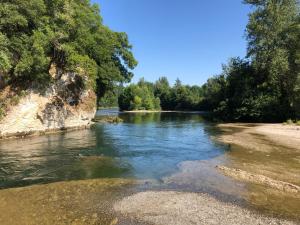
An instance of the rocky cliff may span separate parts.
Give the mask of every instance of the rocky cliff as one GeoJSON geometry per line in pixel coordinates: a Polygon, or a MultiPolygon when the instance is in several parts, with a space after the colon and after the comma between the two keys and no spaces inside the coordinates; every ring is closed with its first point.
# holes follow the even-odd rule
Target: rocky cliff
{"type": "Polygon", "coordinates": [[[27,94],[19,99],[17,104],[9,106],[5,115],[0,122],[0,138],[4,138],[40,134],[62,130],[82,128],[87,127],[91,125],[91,121],[94,117],[96,110],[96,98],[95,94],[92,90],[84,88],[84,78],[75,73],[63,73],[52,67],[49,72],[53,79],[53,82],[46,88],[42,92],[32,88],[26,89],[27,94]]]}

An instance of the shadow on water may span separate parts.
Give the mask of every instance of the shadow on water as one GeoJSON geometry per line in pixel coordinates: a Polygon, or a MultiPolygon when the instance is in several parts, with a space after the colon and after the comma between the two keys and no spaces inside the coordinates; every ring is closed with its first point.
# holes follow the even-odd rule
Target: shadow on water
{"type": "Polygon", "coordinates": [[[5,188],[9,187],[22,186],[39,183],[47,183],[56,181],[69,180],[86,179],[108,177],[120,177],[124,174],[130,174],[131,167],[124,161],[121,162],[119,158],[113,158],[104,155],[108,148],[110,152],[115,151],[110,140],[103,141],[103,127],[96,130],[84,130],[61,134],[32,137],[23,139],[0,141],[0,188],[5,188]]]}

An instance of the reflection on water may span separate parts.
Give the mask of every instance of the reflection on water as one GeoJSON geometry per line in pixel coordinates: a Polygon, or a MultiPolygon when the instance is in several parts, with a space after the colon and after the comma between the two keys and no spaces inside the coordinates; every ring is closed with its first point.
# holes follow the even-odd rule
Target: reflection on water
{"type": "MultiPolygon", "coordinates": [[[[225,147],[221,145],[217,145],[210,140],[201,116],[197,114],[161,113],[137,114],[123,114],[118,115],[125,121],[119,124],[96,124],[93,129],[76,131],[67,133],[34,137],[23,139],[0,141],[0,188],[20,186],[36,183],[54,182],[54,181],[112,177],[132,177],[145,179],[160,178],[169,174],[177,169],[176,165],[180,162],[190,160],[209,159],[223,154],[225,147]]],[[[100,112],[97,116],[102,116],[104,112],[100,112]]]]}

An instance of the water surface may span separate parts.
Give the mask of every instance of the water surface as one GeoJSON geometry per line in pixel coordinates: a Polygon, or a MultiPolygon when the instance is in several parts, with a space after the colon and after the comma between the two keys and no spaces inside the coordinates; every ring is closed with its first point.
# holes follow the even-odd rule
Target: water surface
{"type": "MultiPolygon", "coordinates": [[[[97,123],[91,129],[12,140],[4,140],[0,142],[0,189],[44,183],[52,183],[57,181],[84,180],[98,178],[123,178],[136,181],[140,184],[134,185],[133,192],[147,189],[163,190],[196,191],[208,193],[223,201],[227,201],[247,207],[269,215],[291,218],[300,221],[300,195],[292,195],[280,192],[264,186],[238,181],[223,175],[215,168],[216,165],[223,164],[229,167],[237,168],[241,167],[246,171],[250,168],[256,168],[259,174],[263,164],[270,171],[278,171],[279,167],[290,172],[298,171],[298,164],[292,164],[292,168],[279,164],[298,156],[296,153],[278,145],[270,155],[264,155],[239,146],[229,146],[215,142],[210,138],[220,132],[215,126],[205,121],[200,113],[120,113],[115,110],[102,110],[97,112],[97,117],[117,115],[125,121],[119,124],[97,123]],[[283,155],[289,152],[288,158],[283,155]]],[[[260,140],[267,145],[275,144],[265,140],[260,140]]],[[[69,182],[63,184],[67,187],[69,182]]],[[[126,189],[125,192],[132,192],[126,189]]],[[[114,194],[119,195],[118,191],[114,194]]]]}
{"type": "MultiPolygon", "coordinates": [[[[36,183],[45,183],[58,181],[97,178],[122,178],[126,177],[142,179],[159,179],[176,171],[178,162],[193,160],[207,160],[224,154],[226,147],[215,143],[210,139],[210,125],[204,122],[200,114],[186,113],[165,113],[129,114],[123,113],[119,115],[125,122],[117,124],[96,123],[92,129],[82,130],[65,133],[48,135],[21,139],[0,141],[0,188],[23,186],[36,183]]],[[[97,116],[104,116],[108,114],[118,114],[115,110],[98,111],[97,116]]]]}

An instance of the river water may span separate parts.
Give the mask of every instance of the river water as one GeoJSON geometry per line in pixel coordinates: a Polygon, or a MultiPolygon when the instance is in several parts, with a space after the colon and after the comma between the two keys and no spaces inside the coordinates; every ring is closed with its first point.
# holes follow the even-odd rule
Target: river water
{"type": "MultiPolygon", "coordinates": [[[[98,123],[91,129],[13,140],[0,141],[0,188],[6,188],[39,183],[46,183],[65,180],[72,180],[98,178],[117,178],[159,179],[175,172],[178,168],[178,163],[193,160],[207,160],[222,155],[228,147],[213,142],[210,138],[212,131],[209,124],[204,121],[201,115],[193,113],[165,113],[129,114],[123,113],[119,115],[125,122],[117,124],[98,123]]],[[[118,112],[104,110],[97,113],[98,117],[114,114],[118,112]]]]}
{"type": "MultiPolygon", "coordinates": [[[[50,183],[59,181],[86,180],[98,178],[117,178],[140,181],[139,189],[173,190],[202,192],[211,194],[221,200],[228,201],[266,213],[272,216],[279,216],[300,219],[299,214],[300,202],[299,197],[287,195],[270,190],[262,186],[238,181],[221,174],[214,166],[222,164],[233,165],[249,162],[242,158],[248,150],[235,146],[235,148],[214,141],[211,137],[217,135],[219,131],[211,124],[204,120],[200,113],[178,113],[173,112],[159,113],[120,113],[116,110],[101,110],[96,113],[99,118],[112,115],[121,117],[124,121],[118,124],[102,123],[97,123],[90,129],[11,140],[1,140],[0,145],[0,189],[50,183]],[[240,157],[235,157],[236,153],[240,157]]],[[[252,163],[258,160],[251,156],[252,163]]]]}

